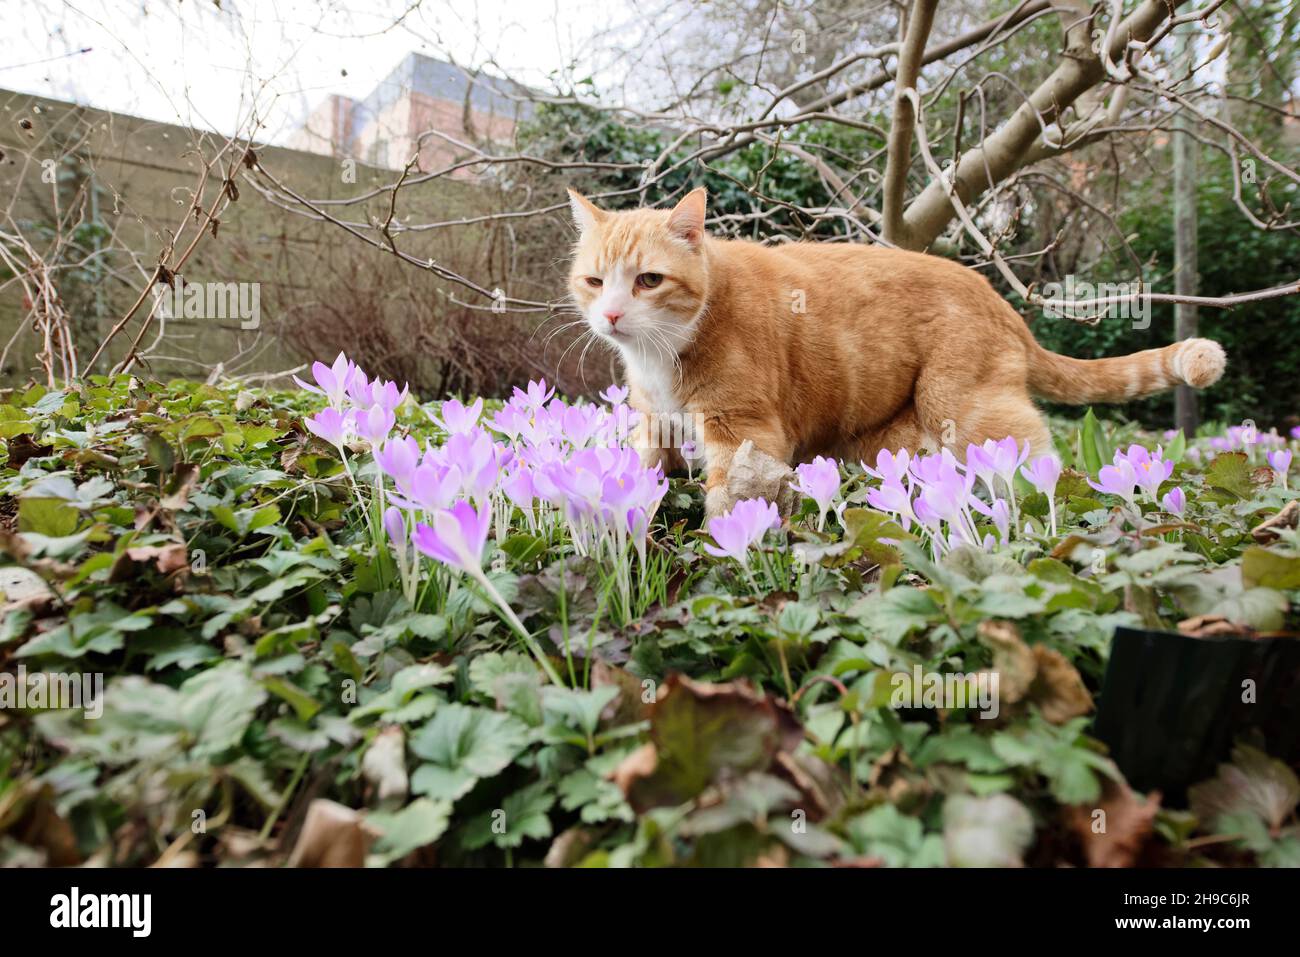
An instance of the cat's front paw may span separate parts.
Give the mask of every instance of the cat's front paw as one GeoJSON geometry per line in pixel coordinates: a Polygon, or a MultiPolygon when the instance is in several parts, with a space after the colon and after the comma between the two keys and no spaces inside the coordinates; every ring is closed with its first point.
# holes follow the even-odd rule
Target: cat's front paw
{"type": "Polygon", "coordinates": [[[728,512],[733,504],[732,498],[724,486],[716,486],[706,491],[705,500],[705,517],[706,521],[713,518],[718,517],[728,512]]]}
{"type": "Polygon", "coordinates": [[[705,506],[706,519],[728,512],[736,502],[745,499],[760,499],[776,504],[781,515],[789,515],[798,503],[798,497],[790,485],[795,475],[789,465],[755,448],[752,442],[747,440],[730,456],[726,474],[710,474],[709,481],[713,486],[706,491],[705,506]]]}

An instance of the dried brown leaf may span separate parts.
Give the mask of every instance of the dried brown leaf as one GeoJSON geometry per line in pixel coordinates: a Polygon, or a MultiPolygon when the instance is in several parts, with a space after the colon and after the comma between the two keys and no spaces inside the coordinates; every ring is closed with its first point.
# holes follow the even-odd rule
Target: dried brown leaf
{"type": "Polygon", "coordinates": [[[319,868],[330,867],[362,867],[372,844],[380,836],[368,827],[361,812],[329,800],[316,799],[309,806],[305,820],[288,863],[292,867],[319,868]]]}
{"type": "Polygon", "coordinates": [[[1095,705],[1076,668],[1058,652],[1043,645],[1035,645],[1032,650],[1037,666],[1037,673],[1029,692],[1029,699],[1038,706],[1045,719],[1054,724],[1063,724],[1072,719],[1090,713],[1095,705]]]}
{"type": "Polygon", "coordinates": [[[1152,833],[1155,818],[1160,808],[1161,794],[1153,791],[1142,800],[1125,783],[1106,778],[1102,797],[1097,806],[1074,805],[1061,809],[1064,822],[1080,839],[1088,866],[1100,868],[1125,868],[1134,866],[1152,833]]]}

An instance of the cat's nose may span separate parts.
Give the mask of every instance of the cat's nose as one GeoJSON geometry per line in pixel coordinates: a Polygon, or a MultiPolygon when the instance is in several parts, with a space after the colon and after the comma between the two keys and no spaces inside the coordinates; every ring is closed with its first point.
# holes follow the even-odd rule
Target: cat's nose
{"type": "Polygon", "coordinates": [[[614,309],[608,309],[604,312],[604,316],[610,324],[611,328],[616,327],[618,321],[622,318],[624,314],[622,310],[614,309]]]}

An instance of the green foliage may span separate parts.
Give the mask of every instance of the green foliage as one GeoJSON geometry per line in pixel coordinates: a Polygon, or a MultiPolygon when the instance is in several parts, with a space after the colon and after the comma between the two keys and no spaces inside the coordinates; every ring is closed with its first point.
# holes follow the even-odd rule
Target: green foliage
{"type": "MultiPolygon", "coordinates": [[[[657,203],[664,195],[679,195],[691,188],[704,185],[708,190],[711,217],[745,217],[758,209],[753,189],[777,202],[817,207],[835,202],[817,171],[794,155],[765,143],[753,142],[703,168],[689,158],[698,145],[693,142],[674,146],[672,134],[647,127],[626,125],[607,112],[574,105],[542,105],[530,123],[520,128],[520,139],[530,153],[564,156],[566,161],[611,164],[628,164],[628,168],[576,172],[563,183],[597,199],[598,205],[612,209],[637,208],[647,199],[639,188],[644,166],[663,157],[658,168],[664,173],[649,200],[657,203]]],[[[885,142],[875,133],[838,125],[808,124],[790,128],[782,134],[789,141],[820,146],[847,156],[861,156],[881,149],[885,142]]],[[[805,226],[785,208],[777,208],[772,215],[732,229],[735,235],[757,239],[782,231],[802,235],[805,226]]],[[[832,238],[843,233],[841,227],[823,222],[808,234],[810,238],[832,238]]]]}
{"type": "MultiPolygon", "coordinates": [[[[1264,428],[1295,424],[1294,394],[1300,360],[1300,297],[1291,296],[1240,305],[1228,310],[1205,308],[1198,310],[1200,335],[1219,341],[1228,354],[1225,378],[1202,394],[1203,419],[1238,423],[1250,418],[1264,428]]],[[[1262,230],[1253,225],[1234,203],[1232,174],[1226,158],[1208,152],[1202,155],[1197,196],[1199,295],[1218,296],[1291,283],[1300,275],[1300,245],[1293,230],[1262,230]]],[[[1057,352],[1084,357],[1120,355],[1173,342],[1173,306],[1153,303],[1148,329],[1136,329],[1131,319],[1103,319],[1096,327],[1062,320],[1037,320],[1032,326],[1040,342],[1057,352]]],[[[1173,209],[1166,179],[1146,183],[1119,217],[1119,225],[1145,266],[1145,275],[1157,291],[1172,292],[1173,256],[1173,209]]],[[[1172,421],[1173,393],[1165,393],[1114,408],[1110,414],[1124,414],[1154,427],[1166,427],[1172,421]]],[[[1270,201],[1274,209],[1300,209],[1300,187],[1277,176],[1269,183],[1270,201]]],[[[1083,280],[1116,282],[1132,278],[1133,266],[1128,260],[1114,259],[1097,264],[1083,280]]],[[[1247,204],[1258,211],[1260,203],[1248,192],[1261,190],[1261,184],[1245,184],[1247,204]]]]}
{"type": "MultiPolygon", "coordinates": [[[[375,542],[335,451],[301,429],[308,396],[121,378],[56,392],[39,387],[3,396],[0,443],[0,663],[10,671],[103,675],[102,697],[60,711],[39,700],[0,709],[0,860],[152,864],[173,844],[205,863],[283,863],[279,836],[315,797],[337,802],[365,824],[353,863],[640,865],[819,864],[857,860],[900,866],[1086,863],[1088,834],[1064,834],[1071,810],[1107,804],[1124,780],[1089,728],[1112,629],[1120,623],[1166,628],[1198,615],[1220,616],[1233,630],[1299,631],[1300,541],[1293,530],[1259,542],[1249,532],[1291,498],[1252,453],[1223,453],[1206,465],[1203,441],[1175,445],[1188,510],[1179,522],[1144,500],[1135,514],[1067,470],[1056,493],[1060,536],[1049,536],[1043,495],[1019,496],[1025,534],[995,553],[960,548],[937,560],[896,523],[866,507],[861,475],[846,485],[847,506],[823,533],[797,514],[763,549],[759,594],[732,562],[707,559],[698,544],[699,488],[677,477],[653,528],[657,599],[612,625],[609,578],[560,538],[524,534],[521,518],[485,558],[493,578],[564,681],[554,685],[489,604],[444,573],[410,602],[401,594],[391,556],[375,542]],[[927,676],[1000,675],[996,717],[975,698],[932,707],[912,684],[916,668],[927,676]],[[36,813],[65,830],[23,826],[36,813]]],[[[1192,792],[1192,815],[1136,839],[1168,864],[1296,862],[1295,771],[1258,748],[1237,749],[1232,765],[1192,792]]],[[[1090,473],[1119,446],[1146,436],[1091,416],[1056,428],[1069,466],[1090,473]]],[[[398,410],[401,427],[423,437],[433,428],[413,403],[398,410]]]]}

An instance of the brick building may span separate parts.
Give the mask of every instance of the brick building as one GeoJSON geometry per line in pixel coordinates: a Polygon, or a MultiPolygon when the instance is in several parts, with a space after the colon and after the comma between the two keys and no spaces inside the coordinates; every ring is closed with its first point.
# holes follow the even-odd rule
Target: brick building
{"type": "MultiPolygon", "coordinates": [[[[341,158],[352,158],[369,165],[389,169],[401,169],[409,161],[421,136],[431,130],[490,152],[494,145],[509,143],[517,123],[532,115],[531,91],[511,81],[481,73],[476,74],[441,60],[412,52],[363,100],[332,94],[311,112],[302,127],[289,138],[289,147],[341,158]]],[[[436,135],[423,137],[420,169],[432,170],[466,157],[469,151],[436,135]]],[[[456,171],[460,178],[474,178],[474,170],[456,171]]]]}

